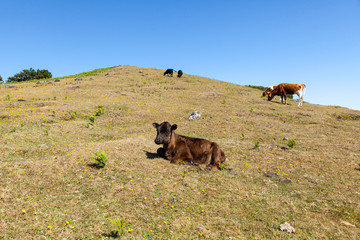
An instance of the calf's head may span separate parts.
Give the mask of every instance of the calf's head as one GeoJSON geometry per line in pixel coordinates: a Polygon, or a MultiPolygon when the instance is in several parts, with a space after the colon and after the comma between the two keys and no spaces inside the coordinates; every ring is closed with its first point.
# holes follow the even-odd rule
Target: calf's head
{"type": "Polygon", "coordinates": [[[172,125],[168,122],[164,122],[160,124],[156,123],[151,124],[157,129],[157,135],[155,139],[155,143],[158,144],[169,144],[172,132],[173,131],[177,129],[177,125],[175,124],[172,125]]]}
{"type": "Polygon", "coordinates": [[[270,101],[276,96],[274,95],[270,93],[269,93],[268,97],[268,101],[270,101]]]}
{"type": "Polygon", "coordinates": [[[274,88],[274,86],[270,86],[270,87],[266,89],[263,93],[263,96],[269,95],[269,94],[274,88]]]}

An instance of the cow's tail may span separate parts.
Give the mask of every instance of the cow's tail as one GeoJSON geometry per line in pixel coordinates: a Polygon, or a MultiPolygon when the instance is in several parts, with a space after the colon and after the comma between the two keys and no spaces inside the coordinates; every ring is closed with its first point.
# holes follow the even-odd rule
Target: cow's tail
{"type": "Polygon", "coordinates": [[[302,96],[304,96],[306,91],[306,85],[304,84],[300,85],[302,86],[302,96]]]}

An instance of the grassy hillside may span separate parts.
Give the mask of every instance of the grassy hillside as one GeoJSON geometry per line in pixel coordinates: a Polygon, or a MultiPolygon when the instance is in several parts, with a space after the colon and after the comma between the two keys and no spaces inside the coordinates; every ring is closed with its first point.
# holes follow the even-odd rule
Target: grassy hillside
{"type": "Polygon", "coordinates": [[[110,239],[118,236],[115,225],[109,220],[124,219],[121,239],[360,239],[360,112],[338,107],[313,105],[306,103],[299,109],[295,100],[288,100],[289,106],[279,104],[279,99],[269,102],[261,96],[261,90],[185,74],[181,79],[162,76],[163,70],[125,66],[98,70],[67,78],[60,78],[60,82],[24,83],[0,87],[0,239],[110,239]],[[151,123],[165,121],[178,124],[177,134],[208,139],[219,143],[226,155],[225,170],[208,171],[202,166],[174,165],[156,155],[157,146],[154,142],[156,132],[151,123]],[[90,156],[105,150],[108,160],[104,168],[95,168],[90,156]],[[278,229],[285,221],[294,226],[296,233],[283,232],[278,229]],[[202,112],[202,117],[191,121],[187,117],[194,111],[202,112]],[[79,82],[74,77],[84,76],[79,82]]]}

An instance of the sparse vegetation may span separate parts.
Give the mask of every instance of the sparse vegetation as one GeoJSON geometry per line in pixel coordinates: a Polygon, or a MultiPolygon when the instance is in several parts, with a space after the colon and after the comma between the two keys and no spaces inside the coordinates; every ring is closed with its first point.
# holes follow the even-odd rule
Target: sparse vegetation
{"type": "Polygon", "coordinates": [[[119,110],[121,110],[125,111],[129,109],[129,106],[127,104],[123,104],[119,106],[119,110]]]}
{"type": "Polygon", "coordinates": [[[103,73],[107,71],[112,69],[112,67],[108,68],[103,68],[97,69],[87,72],[83,72],[78,74],[66,76],[62,77],[62,79],[72,78],[85,77],[91,76],[95,76],[101,73],[103,73]]]}
{"type": "Polygon", "coordinates": [[[268,88],[267,87],[261,86],[250,85],[246,85],[244,86],[256,89],[263,91],[264,91],[268,88]]]}
{"type": "Polygon", "coordinates": [[[334,113],[333,115],[336,119],[343,120],[360,120],[360,114],[346,113],[338,113],[340,114],[334,113]]]}
{"type": "Polygon", "coordinates": [[[141,67],[142,75],[137,67],[120,66],[103,71],[84,75],[80,84],[72,78],[61,78],[57,84],[36,87],[34,82],[23,82],[16,84],[16,88],[0,88],[0,180],[0,239],[114,239],[119,237],[117,225],[107,219],[120,220],[124,218],[122,239],[357,239],[360,234],[359,190],[360,174],[359,168],[360,124],[356,119],[360,112],[338,107],[305,104],[302,108],[296,107],[297,103],[290,99],[287,106],[274,102],[262,101],[259,90],[186,74],[180,79],[164,78],[162,70],[141,67]],[[176,133],[192,137],[205,138],[218,143],[225,152],[227,160],[221,165],[227,171],[207,170],[204,165],[196,166],[172,164],[156,155],[158,146],[154,142],[156,132],[151,123],[164,121],[179,125],[176,133]],[[289,222],[297,231],[290,234],[279,230],[279,225],[289,222]],[[192,122],[186,119],[191,111],[201,111],[204,117],[192,122]],[[107,160],[104,167],[97,167],[97,159],[96,149],[99,156],[104,150],[107,160]],[[283,136],[296,140],[296,145],[289,151],[283,136]],[[95,126],[89,124],[91,114],[95,117],[95,126]]]}

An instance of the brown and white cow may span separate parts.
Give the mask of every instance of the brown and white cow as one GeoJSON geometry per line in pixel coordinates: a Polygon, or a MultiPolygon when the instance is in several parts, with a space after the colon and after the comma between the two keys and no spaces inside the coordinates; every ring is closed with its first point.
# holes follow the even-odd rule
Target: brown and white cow
{"type": "Polygon", "coordinates": [[[159,145],[162,144],[163,146],[157,150],[158,155],[168,160],[172,163],[178,163],[183,162],[187,164],[206,164],[207,168],[211,169],[215,167],[221,167],[218,165],[226,160],[225,155],[218,144],[204,139],[188,137],[176,134],[175,131],[177,128],[176,124],[171,125],[169,122],[164,122],[160,124],[154,122],[153,125],[157,130],[157,135],[155,141],[155,143],[159,145]]]}
{"type": "MultiPolygon", "coordinates": [[[[297,84],[285,83],[281,83],[275,87],[267,93],[268,97],[268,101],[270,101],[277,95],[281,97],[281,101],[283,104],[283,99],[285,99],[285,105],[287,102],[286,95],[290,95],[297,94],[299,98],[299,102],[298,106],[302,106],[303,100],[303,99],[305,92],[306,85],[304,84],[297,84]]],[[[265,91],[263,94],[264,95],[265,91]]]]}

